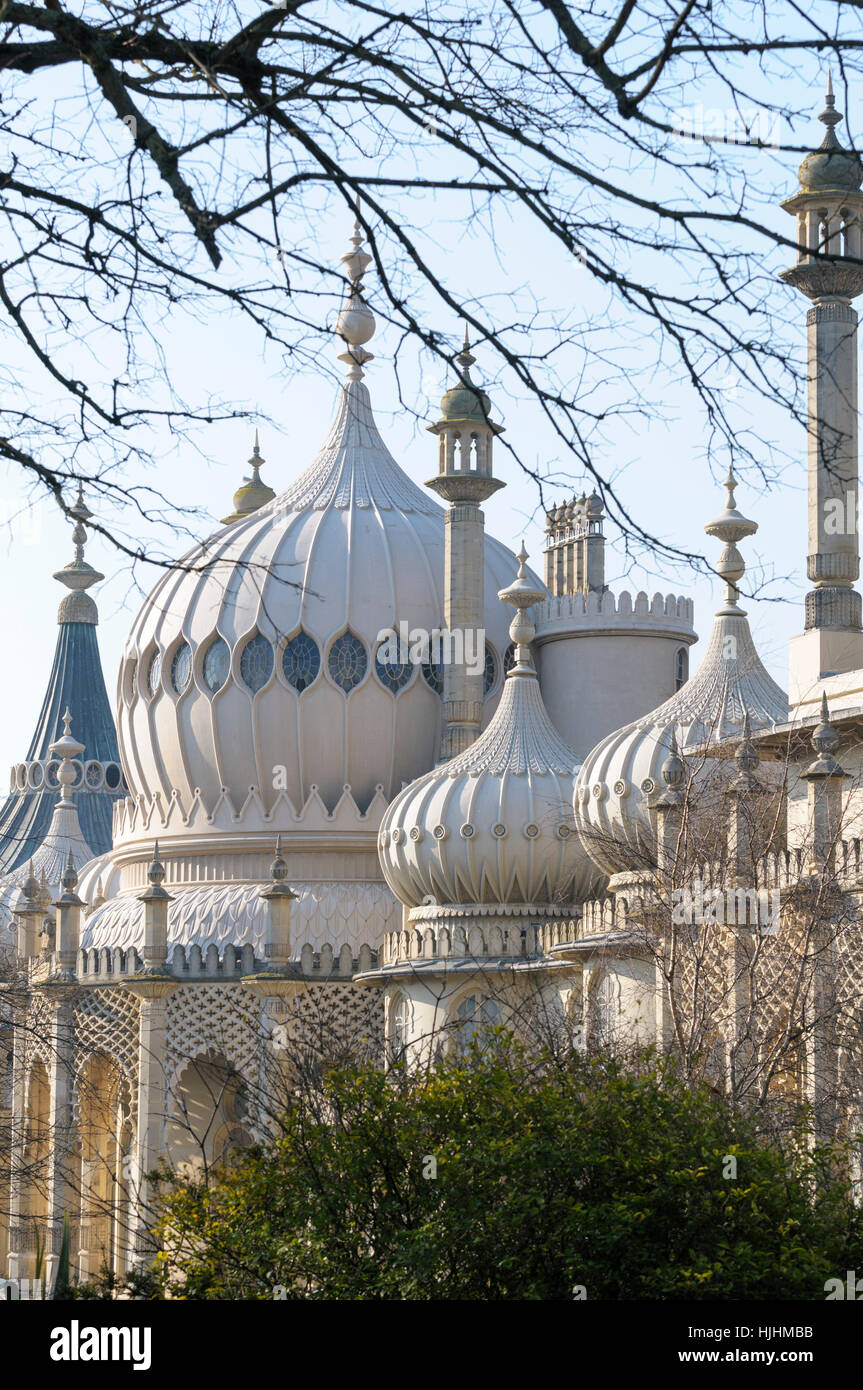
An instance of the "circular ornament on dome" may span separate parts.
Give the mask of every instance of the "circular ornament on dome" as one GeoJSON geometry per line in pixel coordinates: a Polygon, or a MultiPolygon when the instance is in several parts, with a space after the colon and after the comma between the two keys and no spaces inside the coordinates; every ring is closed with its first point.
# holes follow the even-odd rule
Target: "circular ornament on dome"
{"type": "Polygon", "coordinates": [[[492,833],[495,837],[500,838],[504,837],[507,834],[506,827],[503,823],[497,822],[492,828],[492,833]]]}
{"type": "Polygon", "coordinates": [[[571,828],[567,823],[563,822],[556,827],[556,832],[559,839],[564,840],[568,838],[572,832],[571,828]]]}
{"type": "Polygon", "coordinates": [[[300,694],[314,683],[319,673],[321,664],[320,653],[317,643],[309,634],[301,631],[286,644],[282,657],[282,669],[286,680],[300,694]]]}
{"type": "Polygon", "coordinates": [[[328,670],[331,678],[347,695],[362,682],[367,672],[367,657],[365,648],[359,638],[349,631],[345,631],[333,642],[328,655],[328,670]]]}
{"type": "Polygon", "coordinates": [[[71,789],[81,786],[84,776],[84,769],[82,764],[79,760],[75,759],[69,763],[74,774],[74,779],[68,784],[71,789]]]}
{"type": "Polygon", "coordinates": [[[192,674],[192,658],[191,649],[188,643],[184,641],[177,649],[172,659],[171,666],[171,685],[176,694],[182,694],[189,685],[192,674]]]}
{"type": "Polygon", "coordinates": [[[527,838],[531,839],[536,838],[539,834],[539,827],[534,823],[528,823],[524,828],[524,833],[527,838]]]}
{"type": "Polygon", "coordinates": [[[101,785],[103,777],[103,771],[99,761],[92,761],[87,763],[85,770],[85,780],[89,788],[96,788],[101,785]]]}
{"type": "Polygon", "coordinates": [[[17,789],[22,791],[26,789],[27,783],[27,770],[25,764],[19,764],[15,771],[15,779],[17,789]]]}
{"type": "Polygon", "coordinates": [[[33,789],[37,789],[42,786],[44,779],[44,774],[42,766],[37,762],[30,767],[30,784],[33,789]]]}
{"type": "Polygon", "coordinates": [[[656,789],[656,783],[653,778],[648,777],[643,780],[640,785],[640,789],[644,794],[649,795],[653,793],[656,789]]]}
{"type": "Polygon", "coordinates": [[[258,693],[268,682],[274,669],[274,655],[272,645],[262,634],[258,633],[247,642],[241,654],[240,665],[240,672],[243,682],[252,693],[258,693]]]}
{"type": "Polygon", "coordinates": [[[115,763],[110,763],[106,765],[105,774],[105,781],[107,786],[110,790],[114,790],[119,787],[121,779],[121,772],[119,766],[115,763]]]}
{"type": "Polygon", "coordinates": [[[448,830],[444,825],[438,824],[433,829],[433,835],[436,840],[441,841],[448,839],[448,830]]]}
{"type": "Polygon", "coordinates": [[[391,837],[393,843],[400,844],[403,839],[403,834],[402,829],[396,828],[392,830],[391,837]]]}
{"type": "Polygon", "coordinates": [[[590,792],[588,787],[583,786],[577,789],[578,800],[584,805],[589,799],[590,792]]]}
{"type": "Polygon", "coordinates": [[[475,833],[475,827],[469,822],[463,824],[460,828],[460,835],[465,839],[469,839],[473,837],[475,833]]]}
{"type": "Polygon", "coordinates": [[[627,795],[629,790],[628,783],[622,779],[618,779],[613,785],[613,791],[616,796],[623,797],[627,795]]]}
{"type": "Polygon", "coordinates": [[[606,792],[606,788],[604,784],[600,783],[595,783],[592,789],[592,793],[595,799],[600,802],[605,799],[606,792]]]}
{"type": "Polygon", "coordinates": [[[202,670],[204,682],[210,692],[215,693],[223,687],[228,678],[230,667],[230,651],[228,645],[221,636],[217,636],[212,642],[205,653],[202,670]]]}
{"type": "Polygon", "coordinates": [[[47,785],[52,788],[60,787],[58,774],[59,762],[53,761],[46,764],[45,777],[47,785]]]}
{"type": "Polygon", "coordinates": [[[160,652],[157,650],[151,656],[148,667],[147,680],[147,684],[151,695],[154,696],[158,691],[161,679],[161,668],[162,664],[160,652]]]}
{"type": "Polygon", "coordinates": [[[423,832],[421,828],[417,827],[413,827],[409,832],[410,838],[413,842],[418,843],[422,841],[423,837],[423,832]]]}

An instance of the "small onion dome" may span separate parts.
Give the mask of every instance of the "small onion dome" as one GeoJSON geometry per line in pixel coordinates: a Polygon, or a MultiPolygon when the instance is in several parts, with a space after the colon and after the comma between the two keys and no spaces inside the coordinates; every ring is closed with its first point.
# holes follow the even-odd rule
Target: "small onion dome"
{"type": "Polygon", "coordinates": [[[603,512],[603,505],[602,500],[595,490],[594,490],[588,499],[586,505],[588,514],[593,517],[601,516],[603,512]]]}
{"type": "Polygon", "coordinates": [[[441,415],[443,421],[457,421],[490,423],[491,401],[486,393],[473,384],[470,375],[470,369],[476,360],[470,351],[468,333],[466,327],[462,352],[457,356],[456,361],[459,365],[461,379],[459,384],[446,392],[441,401],[441,415]]]}
{"type": "MultiPolygon", "coordinates": [[[[654,712],[605,737],[589,752],[579,772],[575,795],[575,819],[580,835],[595,863],[610,875],[655,863],[655,825],[650,803],[662,789],[663,765],[676,746],[685,755],[687,749],[703,746],[753,730],[773,728],[787,720],[787,697],[763,666],[752,639],[746,615],[738,604],[738,585],[745,567],[735,542],[758,528],[737,511],[734,500],[735,478],[730,472],[725,484],[729,499],[725,511],[704,529],[726,543],[718,568],[726,582],[726,602],[717,613],[708,647],[696,674],[654,712]]],[[[695,776],[709,777],[713,759],[699,760],[695,776]]]]}
{"type": "Polygon", "coordinates": [[[819,150],[806,156],[799,167],[798,174],[801,189],[805,191],[831,190],[858,191],[863,180],[863,165],[856,153],[846,151],[840,146],[834,129],[843,119],[842,113],[836,110],[831,77],[829,73],[825,109],[818,118],[828,129],[819,150]]]}
{"type": "Polygon", "coordinates": [[[223,520],[223,524],[229,524],[244,519],[267,503],[273,500],[277,494],[260,479],[260,467],[265,461],[260,454],[258,436],[256,431],[252,457],[248,461],[253,473],[235,493],[233,498],[234,512],[223,520]]]}
{"type": "Polygon", "coordinates": [[[527,556],[522,546],[518,579],[498,596],[518,609],[509,629],[516,650],[498,707],[489,725],[468,750],[410,784],[393,801],[384,815],[379,835],[379,857],[387,883],[401,903],[413,907],[432,901],[444,904],[531,904],[572,902],[597,892],[601,881],[576,837],[571,802],[576,766],[575,755],[557,733],[544,706],[528,646],[535,632],[527,610],[547,595],[525,568],[527,556]]]}

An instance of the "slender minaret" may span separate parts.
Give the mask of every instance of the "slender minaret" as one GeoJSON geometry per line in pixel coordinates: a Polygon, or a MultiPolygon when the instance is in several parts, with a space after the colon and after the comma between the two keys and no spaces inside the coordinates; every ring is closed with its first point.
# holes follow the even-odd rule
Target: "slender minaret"
{"type": "Polygon", "coordinates": [[[857,314],[850,301],[863,291],[861,221],[863,217],[863,165],[856,154],[842,150],[834,130],[841,120],[829,77],[825,109],[819,118],[828,129],[820,148],[802,161],[799,170],[800,190],[781,204],[797,220],[798,263],[781,276],[813,302],[807,313],[808,347],[808,576],[813,586],[805,599],[805,635],[791,646],[791,704],[820,699],[819,678],[863,666],[863,634],[861,630],[861,596],[853,587],[860,571],[857,526],[858,472],[857,413],[857,314]]]}
{"type": "Polygon", "coordinates": [[[443,725],[440,757],[445,760],[469,748],[481,730],[484,670],[484,515],[479,505],[505,484],[492,476],[493,439],[503,428],[490,420],[491,400],[471,380],[470,369],[474,362],[466,328],[463,348],[457,359],[461,384],[447,392],[441,401],[441,419],[428,429],[439,437],[439,473],[426,484],[450,504],[445,516],[445,593],[443,651],[443,725]]]}

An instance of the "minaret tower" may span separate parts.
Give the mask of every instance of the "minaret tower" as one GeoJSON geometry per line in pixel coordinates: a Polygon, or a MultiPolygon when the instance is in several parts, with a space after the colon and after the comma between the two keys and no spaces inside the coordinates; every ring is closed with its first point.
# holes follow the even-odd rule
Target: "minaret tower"
{"type": "Polygon", "coordinates": [[[792,643],[790,696],[792,705],[821,698],[815,687],[821,678],[863,667],[863,632],[861,628],[861,596],[853,587],[859,575],[857,393],[857,313],[850,302],[863,291],[863,193],[863,165],[857,155],[841,148],[835,130],[843,115],[836,110],[832,82],[828,77],[826,106],[819,118],[828,130],[819,149],[805,158],[799,168],[800,190],[781,204],[797,220],[798,263],[781,276],[813,302],[807,313],[808,349],[808,576],[813,586],[805,599],[805,634],[792,643]]]}
{"type": "Polygon", "coordinates": [[[463,348],[457,359],[461,383],[443,396],[441,419],[428,429],[439,437],[438,474],[426,484],[450,505],[445,515],[445,586],[443,686],[444,724],[441,743],[441,759],[448,759],[468,748],[480,732],[483,706],[484,594],[484,515],[479,505],[505,484],[492,476],[493,439],[503,428],[490,420],[490,398],[471,381],[470,369],[476,360],[471,352],[466,328],[463,348]]]}

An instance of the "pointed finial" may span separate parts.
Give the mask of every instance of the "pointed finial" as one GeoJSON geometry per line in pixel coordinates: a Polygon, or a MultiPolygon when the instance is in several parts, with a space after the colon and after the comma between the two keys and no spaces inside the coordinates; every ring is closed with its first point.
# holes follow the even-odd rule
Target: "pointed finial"
{"type": "Polygon", "coordinates": [[[78,876],[75,867],[72,850],[70,849],[68,853],[64,870],[61,879],[61,886],[65,892],[72,893],[77,886],[78,882],[78,876]]]}
{"type": "Polygon", "coordinates": [[[470,374],[470,369],[476,360],[475,356],[470,351],[469,328],[465,322],[462,351],[457,355],[456,360],[460,368],[460,373],[465,383],[472,385],[470,374]]]}
{"type": "Polygon", "coordinates": [[[679,754],[676,732],[676,726],[672,724],[668,754],[662,764],[661,775],[666,786],[671,792],[680,792],[685,782],[686,776],[685,766],[679,754]]]}
{"type": "Polygon", "coordinates": [[[843,120],[843,113],[836,111],[831,69],[828,68],[825,102],[825,108],[818,118],[828,129],[822,148],[829,148],[834,147],[839,143],[834,133],[834,128],[843,120]]]}
{"type": "Polygon", "coordinates": [[[376,326],[375,318],[364,299],[362,277],[373,258],[362,248],[364,239],[359,219],[359,200],[357,194],[357,215],[354,225],[354,235],[350,238],[351,249],[340,258],[345,268],[349,283],[348,298],[341,308],[336,325],[336,333],[347,345],[347,351],[339,355],[339,360],[348,364],[348,381],[360,381],[364,378],[363,366],[373,359],[373,354],[366,351],[364,344],[372,339],[376,326]]]}
{"type": "Polygon", "coordinates": [[[281,835],[277,836],[275,857],[271,866],[271,877],[274,882],[281,883],[287,878],[287,864],[282,854],[281,835]]]}
{"type": "Polygon", "coordinates": [[[148,873],[148,880],[151,885],[158,887],[163,883],[165,876],[165,869],[163,864],[160,859],[159,843],[157,838],[154,842],[153,858],[149,866],[148,873]]]}
{"type": "Polygon", "coordinates": [[[67,808],[75,805],[69,793],[78,780],[78,771],[72,762],[83,754],[85,745],[76,739],[71,732],[72,717],[68,706],[62,719],[64,733],[49,745],[49,750],[52,755],[61,759],[60,765],[57,771],[57,776],[60,787],[60,799],[56,805],[67,808]]]}
{"type": "Polygon", "coordinates": [[[820,713],[820,724],[815,727],[811,737],[811,743],[817,757],[806,769],[802,775],[805,779],[828,778],[839,778],[847,775],[834,759],[834,755],[839,748],[840,736],[830,721],[826,692],[823,689],[820,713]]]}
{"type": "Polygon", "coordinates": [[[535,627],[527,611],[536,604],[545,600],[548,595],[544,586],[540,587],[531,578],[526,568],[527,554],[523,540],[518,556],[519,567],[516,579],[511,585],[499,591],[498,598],[516,608],[516,613],[509,627],[509,634],[515,646],[514,662],[507,674],[507,679],[528,676],[536,679],[536,673],[531,658],[530,645],[535,635],[535,627]]]}
{"type": "Polygon", "coordinates": [[[744,616],[744,611],[739,606],[739,583],[745,572],[745,562],[737,546],[736,542],[757,532],[759,524],[744,517],[737,508],[734,489],[739,485],[730,466],[724,484],[727,494],[725,509],[718,517],[705,525],[705,533],[724,541],[724,548],[716,565],[716,571],[726,582],[725,605],[718,611],[718,615],[744,616]]]}
{"type": "Polygon", "coordinates": [[[105,577],[84,559],[84,550],[87,539],[86,523],[93,515],[84,502],[82,482],[78,479],[76,502],[68,510],[68,514],[75,522],[73,529],[74,559],[54,574],[54,578],[73,591],[71,596],[67,596],[61,604],[58,616],[59,621],[82,621],[94,624],[99,620],[95,602],[83,592],[105,577]]]}
{"type": "Polygon", "coordinates": [[[735,754],[735,761],[738,771],[736,785],[751,789],[757,784],[753,775],[760,762],[758,753],[751,739],[751,722],[749,712],[744,706],[742,737],[735,754]]]}

